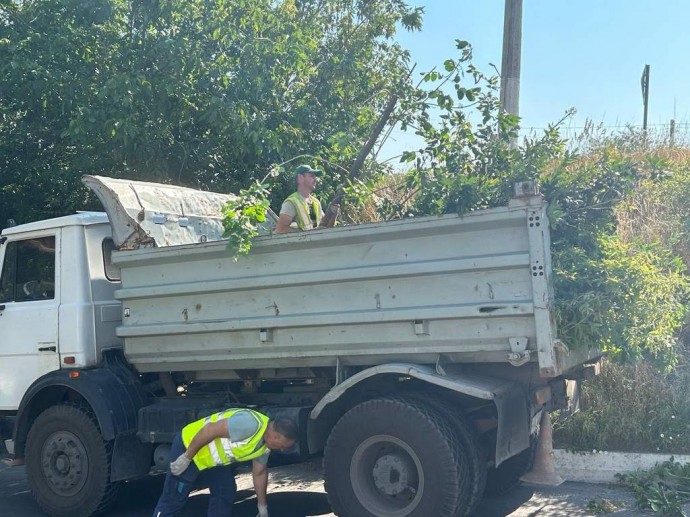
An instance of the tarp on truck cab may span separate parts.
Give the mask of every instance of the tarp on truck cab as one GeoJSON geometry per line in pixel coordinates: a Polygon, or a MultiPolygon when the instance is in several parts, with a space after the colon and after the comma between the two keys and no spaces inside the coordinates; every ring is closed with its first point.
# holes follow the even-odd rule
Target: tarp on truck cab
{"type": "MultiPolygon", "coordinates": [[[[95,176],[85,175],[81,181],[94,192],[102,203],[111,223],[114,242],[119,249],[135,249],[145,247],[161,247],[221,240],[223,232],[221,209],[225,203],[237,197],[232,194],[224,194],[202,191],[171,185],[95,176]]],[[[276,215],[269,209],[267,213],[267,220],[260,234],[269,234],[277,219],[276,215]]]]}

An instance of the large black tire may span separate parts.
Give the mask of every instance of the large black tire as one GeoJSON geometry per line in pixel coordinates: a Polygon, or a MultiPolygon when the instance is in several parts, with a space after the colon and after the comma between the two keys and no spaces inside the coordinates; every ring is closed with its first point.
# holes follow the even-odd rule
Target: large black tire
{"type": "Polygon", "coordinates": [[[399,398],[381,398],[359,404],[344,415],[333,428],[324,450],[325,485],[329,501],[335,514],[344,517],[455,517],[457,506],[463,503],[467,495],[466,466],[458,443],[446,419],[436,412],[415,401],[399,398]]]}
{"type": "Polygon", "coordinates": [[[71,405],[61,405],[49,408],[40,414],[33,423],[27,437],[25,461],[30,489],[39,506],[48,514],[55,517],[85,517],[104,511],[114,500],[118,484],[110,483],[109,476],[111,453],[111,443],[104,441],[92,415],[87,411],[71,405]]]}
{"type": "Polygon", "coordinates": [[[474,515],[484,495],[487,477],[487,461],[488,457],[478,432],[474,426],[467,418],[460,407],[454,404],[452,400],[432,393],[418,393],[410,393],[408,396],[428,405],[444,415],[449,421],[461,448],[464,452],[468,468],[467,497],[464,503],[457,509],[455,517],[468,517],[474,515]]]}
{"type": "Polygon", "coordinates": [[[486,483],[485,496],[490,497],[499,497],[505,495],[520,484],[520,478],[531,469],[534,461],[537,443],[536,437],[530,437],[530,447],[505,461],[497,467],[492,467],[488,470],[486,483]]]}

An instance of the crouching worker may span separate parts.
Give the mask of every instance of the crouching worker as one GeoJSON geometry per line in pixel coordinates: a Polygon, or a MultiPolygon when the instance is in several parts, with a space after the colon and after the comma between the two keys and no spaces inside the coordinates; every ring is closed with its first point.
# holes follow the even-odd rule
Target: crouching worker
{"type": "Polygon", "coordinates": [[[171,517],[181,510],[202,471],[210,489],[208,517],[230,517],[236,492],[235,464],[252,460],[252,476],[257,499],[258,517],[268,517],[267,500],[268,471],[267,463],[270,450],[290,449],[297,441],[297,427],[291,420],[283,419],[271,420],[263,414],[250,409],[229,409],[187,425],[174,437],[170,454],[172,462],[166,476],[164,487],[154,512],[154,517],[171,517]]]}

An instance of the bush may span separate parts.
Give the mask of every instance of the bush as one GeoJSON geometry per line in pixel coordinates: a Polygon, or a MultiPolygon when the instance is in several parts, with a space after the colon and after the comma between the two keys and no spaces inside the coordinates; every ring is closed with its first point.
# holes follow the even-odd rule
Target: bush
{"type": "Polygon", "coordinates": [[[633,136],[627,134],[616,137],[589,141],[585,147],[587,154],[557,168],[546,178],[545,189],[552,202],[556,307],[560,337],[571,346],[591,346],[597,343],[610,353],[601,375],[583,386],[582,410],[574,415],[559,414],[555,419],[555,439],[558,446],[578,450],[689,453],[690,447],[690,367],[682,336],[690,333],[681,327],[687,323],[688,293],[687,267],[690,263],[690,208],[687,203],[690,192],[690,152],[686,149],[665,149],[657,147],[646,151],[633,136]]]}
{"type": "Polygon", "coordinates": [[[683,163],[669,162],[665,168],[649,153],[638,156],[619,150],[619,143],[614,141],[607,145],[601,142],[587,155],[576,157],[566,155],[547,172],[542,173],[542,189],[549,203],[554,255],[554,285],[559,336],[571,347],[601,348],[622,361],[634,361],[642,357],[653,360],[667,372],[675,364],[677,351],[676,342],[687,312],[689,289],[684,263],[679,257],[680,248],[668,236],[683,236],[683,211],[690,189],[690,181],[682,181],[688,173],[681,173],[683,163]],[[657,189],[665,192],[669,200],[677,198],[677,209],[654,221],[668,228],[666,235],[633,230],[633,225],[644,226],[645,222],[631,207],[631,200],[647,199],[657,189]],[[620,232],[620,221],[627,217],[629,232],[620,232]],[[653,174],[660,169],[679,171],[678,174],[653,174]]]}
{"type": "Polygon", "coordinates": [[[588,254],[578,247],[557,249],[555,260],[556,313],[559,337],[571,347],[598,345],[612,357],[631,363],[642,357],[655,361],[658,367],[667,371],[675,365],[677,355],[676,336],[683,323],[687,308],[688,281],[682,260],[658,244],[625,243],[615,236],[601,235],[597,242],[597,254],[588,254]]]}

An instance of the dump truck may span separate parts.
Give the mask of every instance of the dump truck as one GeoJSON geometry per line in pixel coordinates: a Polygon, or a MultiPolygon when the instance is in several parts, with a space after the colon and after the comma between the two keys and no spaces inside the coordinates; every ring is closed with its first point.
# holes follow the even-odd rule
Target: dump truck
{"type": "Polygon", "coordinates": [[[485,493],[505,491],[529,468],[542,414],[567,405],[567,381],[585,378],[601,354],[595,349],[571,348],[558,338],[555,320],[547,204],[530,183],[518,184],[508,206],[441,216],[413,218],[278,235],[271,232],[277,218],[271,210],[248,255],[235,258],[224,239],[220,207],[234,196],[150,183],[86,175],[83,180],[100,198],[106,213],[87,212],[5,228],[0,238],[0,432],[9,452],[24,460],[30,488],[40,507],[52,516],[89,515],[107,508],[122,483],[167,469],[171,440],[185,424],[229,407],[249,407],[296,422],[300,437],[293,450],[273,455],[272,461],[300,461],[323,454],[325,488],[336,515],[357,517],[470,516],[485,493]]]}

